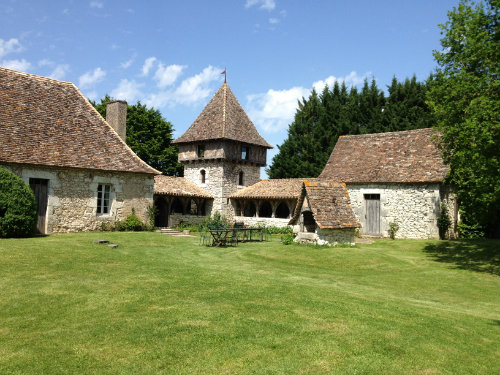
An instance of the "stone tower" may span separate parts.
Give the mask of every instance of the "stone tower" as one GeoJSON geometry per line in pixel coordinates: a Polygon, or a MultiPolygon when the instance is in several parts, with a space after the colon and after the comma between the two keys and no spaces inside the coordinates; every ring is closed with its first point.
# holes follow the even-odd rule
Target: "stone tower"
{"type": "Polygon", "coordinates": [[[229,218],[234,216],[233,210],[229,196],[241,188],[252,185],[260,181],[260,167],[265,166],[267,149],[272,148],[257,131],[228,85],[224,83],[186,132],[174,141],[179,147],[179,162],[184,164],[184,176],[209,192],[214,196],[213,206],[206,211],[212,214],[217,211],[229,218]]]}

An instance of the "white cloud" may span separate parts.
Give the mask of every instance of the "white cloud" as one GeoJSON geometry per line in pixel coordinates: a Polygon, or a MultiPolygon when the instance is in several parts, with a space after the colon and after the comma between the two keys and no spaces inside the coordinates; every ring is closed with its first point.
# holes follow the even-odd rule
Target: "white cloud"
{"type": "Polygon", "coordinates": [[[51,66],[55,65],[53,64],[55,63],[50,60],[45,58],[46,59],[39,60],[38,62],[38,66],[40,67],[51,66]]]}
{"type": "Polygon", "coordinates": [[[200,73],[184,80],[175,91],[175,100],[180,103],[185,104],[195,103],[208,97],[211,92],[209,85],[213,82],[219,80],[221,70],[220,68],[216,68],[211,65],[207,67],[200,73]]]}
{"type": "Polygon", "coordinates": [[[269,89],[266,93],[250,95],[247,98],[249,117],[260,127],[267,132],[277,132],[285,129],[288,125],[292,121],[296,111],[298,101],[305,97],[309,96],[311,90],[301,87],[294,87],[287,90],[277,90],[269,89]]]}
{"type": "Polygon", "coordinates": [[[142,74],[143,76],[147,76],[148,75],[150,70],[152,69],[153,65],[157,60],[155,57],[150,57],[146,59],[142,67],[142,74]]]}
{"type": "Polygon", "coordinates": [[[0,65],[6,68],[7,68],[19,71],[25,72],[31,68],[31,63],[24,59],[18,60],[19,59],[15,59],[13,60],[5,60],[1,61],[0,65]]]}
{"type": "Polygon", "coordinates": [[[96,101],[99,99],[97,91],[93,90],[93,91],[88,92],[84,95],[91,100],[96,101]]]}
{"type": "Polygon", "coordinates": [[[102,9],[104,5],[103,2],[99,1],[91,1],[89,5],[90,5],[91,8],[95,8],[102,9]]]}
{"type": "Polygon", "coordinates": [[[256,5],[257,6],[261,9],[267,10],[270,11],[274,9],[275,9],[276,5],[275,0],[247,0],[245,5],[246,9],[256,5]]]}
{"type": "Polygon", "coordinates": [[[344,81],[347,87],[356,86],[362,83],[367,77],[371,76],[371,72],[366,72],[364,75],[360,76],[354,71],[353,71],[344,77],[336,77],[332,75],[328,77],[324,80],[320,80],[313,83],[313,87],[319,94],[324,88],[326,84],[331,89],[336,81],[340,83],[344,81]]]}
{"type": "Polygon", "coordinates": [[[105,71],[104,71],[99,67],[90,72],[91,71],[87,72],[81,76],[79,78],[79,88],[82,89],[88,88],[100,81],[105,77],[106,73],[105,71]]]}
{"type": "MultiPolygon", "coordinates": [[[[286,129],[293,120],[297,109],[297,103],[303,98],[309,98],[312,89],[301,87],[293,87],[293,88],[282,90],[275,90],[271,89],[264,93],[256,94],[247,96],[247,104],[249,117],[253,120],[258,127],[269,133],[277,132],[286,129]]],[[[340,77],[330,76],[325,79],[314,82],[312,86],[319,94],[324,88],[326,84],[331,88],[336,81],[345,81],[347,86],[356,86],[363,83],[364,79],[370,76],[372,73],[366,73],[360,77],[354,70],[345,77],[340,77]]]]}
{"type": "Polygon", "coordinates": [[[159,88],[163,88],[171,85],[175,82],[182,72],[186,67],[185,65],[178,65],[174,64],[174,65],[165,66],[160,62],[156,71],[154,78],[158,81],[157,84],[159,88]]]}
{"type": "Polygon", "coordinates": [[[124,62],[120,63],[120,67],[123,69],[128,69],[133,63],[134,62],[137,55],[135,52],[132,57],[128,60],[124,62]]]}
{"type": "Polygon", "coordinates": [[[58,80],[62,80],[70,69],[69,65],[65,64],[61,64],[57,65],[49,76],[49,78],[52,78],[58,80]]]}
{"type": "Polygon", "coordinates": [[[182,81],[178,87],[150,94],[144,101],[147,105],[155,107],[162,107],[166,105],[180,104],[189,105],[205,99],[213,93],[212,83],[219,81],[221,77],[220,73],[222,69],[211,66],[208,66],[201,72],[182,81]]]}
{"type": "Polygon", "coordinates": [[[0,58],[7,55],[8,54],[16,52],[19,52],[23,50],[23,48],[19,42],[19,40],[15,38],[10,38],[12,39],[6,40],[0,39],[0,58]]]}
{"type": "Polygon", "coordinates": [[[120,100],[125,100],[129,102],[129,103],[134,102],[142,97],[143,95],[140,89],[145,84],[138,83],[134,80],[130,81],[127,79],[122,79],[119,84],[115,89],[111,91],[111,97],[120,100]]]}
{"type": "Polygon", "coordinates": [[[271,24],[275,24],[279,23],[279,19],[275,18],[269,18],[269,23],[271,24]]]}

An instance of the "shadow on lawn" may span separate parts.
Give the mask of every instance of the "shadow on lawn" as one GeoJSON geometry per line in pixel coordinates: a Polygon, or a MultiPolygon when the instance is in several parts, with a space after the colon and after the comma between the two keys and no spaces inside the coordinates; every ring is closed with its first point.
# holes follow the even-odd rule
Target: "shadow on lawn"
{"type": "Polygon", "coordinates": [[[496,240],[483,240],[471,241],[462,240],[460,241],[441,241],[437,243],[428,244],[424,247],[424,251],[430,255],[436,260],[440,262],[451,263],[455,264],[457,268],[500,275],[500,241],[496,240]]]}

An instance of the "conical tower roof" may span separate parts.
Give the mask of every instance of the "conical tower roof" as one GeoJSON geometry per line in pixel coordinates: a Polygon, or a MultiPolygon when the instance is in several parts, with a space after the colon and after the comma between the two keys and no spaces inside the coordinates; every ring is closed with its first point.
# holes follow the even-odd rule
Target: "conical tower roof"
{"type": "Polygon", "coordinates": [[[216,93],[197,118],[184,134],[172,142],[180,144],[211,140],[222,139],[230,140],[269,148],[273,148],[258,132],[256,128],[247,115],[232,91],[225,82],[216,93]]]}

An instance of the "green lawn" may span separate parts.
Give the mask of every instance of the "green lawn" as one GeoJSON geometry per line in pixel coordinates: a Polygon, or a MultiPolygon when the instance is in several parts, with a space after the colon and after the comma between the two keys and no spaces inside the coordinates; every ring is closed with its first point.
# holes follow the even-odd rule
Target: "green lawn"
{"type": "Polygon", "coordinates": [[[231,248],[210,248],[198,245],[197,237],[172,238],[156,233],[82,233],[25,239],[0,240],[0,374],[380,374],[500,374],[500,241],[460,242],[382,240],[370,245],[359,245],[353,248],[326,248],[280,244],[277,239],[266,243],[247,243],[231,248]],[[91,242],[101,238],[120,244],[116,250],[91,242]]]}

